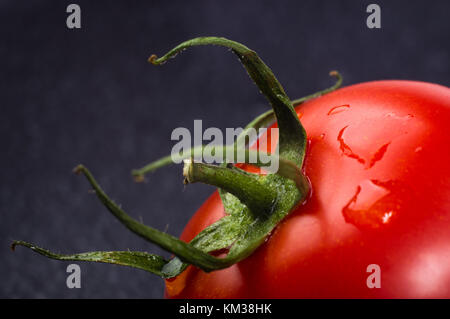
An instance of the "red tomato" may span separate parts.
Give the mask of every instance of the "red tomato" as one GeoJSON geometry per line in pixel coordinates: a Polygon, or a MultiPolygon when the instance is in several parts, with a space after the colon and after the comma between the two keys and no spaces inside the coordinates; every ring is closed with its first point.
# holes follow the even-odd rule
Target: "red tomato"
{"type": "MultiPolygon", "coordinates": [[[[302,104],[296,110],[307,132],[309,142],[304,169],[312,184],[312,195],[306,203],[291,213],[275,230],[267,241],[251,256],[227,269],[208,273],[191,266],[183,273],[174,279],[166,281],[166,296],[174,298],[433,298],[450,298],[450,88],[433,84],[407,81],[377,81],[350,86],[302,104]],[[373,272],[368,266],[374,264],[379,266],[380,288],[369,288],[366,281],[373,272]]],[[[225,215],[219,196],[216,191],[203,205],[187,225],[181,237],[184,241],[189,241],[204,228],[225,215]]]]}

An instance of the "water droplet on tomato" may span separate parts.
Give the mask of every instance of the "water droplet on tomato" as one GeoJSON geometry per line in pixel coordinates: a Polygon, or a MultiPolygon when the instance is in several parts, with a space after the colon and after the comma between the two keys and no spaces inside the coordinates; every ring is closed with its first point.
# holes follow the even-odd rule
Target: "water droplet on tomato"
{"type": "Polygon", "coordinates": [[[349,106],[351,105],[345,104],[343,105],[336,106],[332,108],[331,108],[327,114],[328,115],[333,115],[344,111],[351,107],[349,106]]]}
{"type": "Polygon", "coordinates": [[[342,152],[342,154],[350,158],[352,158],[356,160],[360,163],[364,165],[366,163],[365,159],[361,158],[360,156],[353,152],[351,148],[344,140],[343,136],[345,131],[348,127],[349,126],[346,126],[340,130],[337,139],[340,145],[340,149],[342,152]]]}
{"type": "Polygon", "coordinates": [[[356,160],[361,164],[365,166],[365,169],[369,169],[373,167],[376,163],[382,160],[391,142],[382,145],[372,154],[370,158],[365,158],[355,153],[352,149],[346,142],[344,139],[344,133],[349,126],[346,126],[340,130],[337,139],[340,145],[340,149],[343,155],[356,160]]]}
{"type": "Polygon", "coordinates": [[[322,133],[319,137],[319,139],[323,140],[325,136],[325,133],[322,133]]]}
{"type": "Polygon", "coordinates": [[[419,146],[419,148],[418,146],[415,150],[416,153],[422,151],[423,148],[419,146]]]}
{"type": "Polygon", "coordinates": [[[398,213],[401,206],[399,202],[395,200],[390,189],[394,183],[390,182],[383,182],[376,180],[365,180],[359,184],[353,196],[341,210],[346,222],[354,224],[357,228],[372,229],[377,229],[391,223],[398,213]]]}

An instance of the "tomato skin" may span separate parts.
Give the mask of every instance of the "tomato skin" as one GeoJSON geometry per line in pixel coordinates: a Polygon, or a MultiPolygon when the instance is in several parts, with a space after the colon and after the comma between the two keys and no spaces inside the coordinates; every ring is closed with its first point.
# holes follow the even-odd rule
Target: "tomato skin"
{"type": "MultiPolygon", "coordinates": [[[[312,194],[306,203],[298,208],[279,224],[268,240],[248,258],[230,268],[210,273],[191,267],[175,279],[166,281],[166,296],[172,298],[450,298],[450,134],[448,128],[450,121],[450,88],[428,83],[407,81],[378,81],[353,85],[301,104],[296,110],[307,133],[309,142],[304,169],[312,184],[312,194]],[[366,281],[371,272],[366,272],[369,264],[379,265],[381,272],[381,288],[368,288],[366,281]]],[[[216,191],[202,206],[189,222],[181,236],[182,240],[189,241],[205,227],[225,215],[219,196],[216,191]]]]}

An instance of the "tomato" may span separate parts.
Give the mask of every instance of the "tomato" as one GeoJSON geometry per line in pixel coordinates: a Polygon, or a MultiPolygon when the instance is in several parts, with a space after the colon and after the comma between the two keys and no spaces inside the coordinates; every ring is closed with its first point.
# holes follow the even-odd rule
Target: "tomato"
{"type": "MultiPolygon", "coordinates": [[[[306,102],[295,108],[308,136],[308,148],[303,170],[312,183],[311,197],[280,223],[265,243],[246,259],[228,268],[208,273],[192,266],[176,278],[166,281],[166,296],[172,298],[450,298],[450,135],[448,127],[450,123],[450,88],[428,83],[407,81],[379,81],[353,85],[306,102]],[[380,288],[367,285],[373,270],[369,265],[379,265],[378,280],[380,288]]],[[[202,229],[226,215],[217,191],[200,208],[187,225],[181,236],[182,241],[191,241],[202,229]]]]}

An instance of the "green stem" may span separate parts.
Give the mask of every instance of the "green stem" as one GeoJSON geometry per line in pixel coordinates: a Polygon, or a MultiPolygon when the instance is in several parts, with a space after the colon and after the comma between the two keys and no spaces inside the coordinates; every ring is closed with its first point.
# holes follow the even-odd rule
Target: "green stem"
{"type": "Polygon", "coordinates": [[[223,167],[199,163],[197,163],[189,160],[185,162],[183,173],[188,183],[192,183],[201,182],[218,187],[234,195],[255,214],[267,213],[271,211],[276,202],[277,196],[277,192],[259,181],[260,177],[256,175],[252,175],[241,173],[240,171],[223,167]]]}

